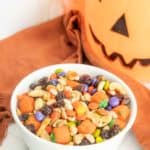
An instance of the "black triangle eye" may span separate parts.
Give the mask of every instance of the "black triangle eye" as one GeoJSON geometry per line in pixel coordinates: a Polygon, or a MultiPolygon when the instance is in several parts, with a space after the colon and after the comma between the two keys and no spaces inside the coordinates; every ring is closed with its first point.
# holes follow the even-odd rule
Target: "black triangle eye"
{"type": "Polygon", "coordinates": [[[129,37],[129,35],[126,23],[125,15],[123,14],[116,22],[111,29],[113,31],[121,34],[125,36],[129,37]]]}

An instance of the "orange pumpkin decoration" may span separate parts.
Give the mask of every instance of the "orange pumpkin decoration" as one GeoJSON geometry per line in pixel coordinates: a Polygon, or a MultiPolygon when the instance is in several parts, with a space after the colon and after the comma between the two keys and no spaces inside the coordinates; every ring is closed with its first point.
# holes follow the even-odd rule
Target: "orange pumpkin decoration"
{"type": "Polygon", "coordinates": [[[116,0],[118,1],[110,0],[85,0],[85,16],[86,20],[83,28],[86,35],[85,36],[91,48],[87,50],[85,48],[85,52],[90,61],[95,64],[103,67],[103,63],[111,64],[112,66],[121,70],[135,78],[141,81],[150,81],[150,11],[149,7],[150,5],[150,1],[144,0],[116,0]]]}

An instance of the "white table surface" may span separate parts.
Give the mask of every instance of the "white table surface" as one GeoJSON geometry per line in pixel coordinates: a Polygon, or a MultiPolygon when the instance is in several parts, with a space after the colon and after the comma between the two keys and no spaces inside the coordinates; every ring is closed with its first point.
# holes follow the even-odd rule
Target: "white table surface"
{"type": "MultiPolygon", "coordinates": [[[[0,0],[0,21],[1,19],[0,26],[0,40],[8,37],[16,32],[21,30],[27,27],[29,27],[51,19],[59,15],[63,12],[63,7],[62,0],[0,0]]],[[[14,124],[13,124],[9,126],[8,133],[3,143],[0,147],[0,150],[28,150],[27,146],[26,145],[22,139],[19,131],[16,125],[14,124]]],[[[119,150],[142,150],[141,146],[139,144],[131,131],[126,135],[126,136],[121,145],[120,146],[119,150]]]]}

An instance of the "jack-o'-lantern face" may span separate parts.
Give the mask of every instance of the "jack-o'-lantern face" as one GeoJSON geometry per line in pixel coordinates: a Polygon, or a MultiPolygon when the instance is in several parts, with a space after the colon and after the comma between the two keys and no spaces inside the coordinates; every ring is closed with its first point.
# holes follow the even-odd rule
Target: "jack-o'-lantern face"
{"type": "MultiPolygon", "coordinates": [[[[93,48],[93,53],[92,51],[86,55],[91,55],[89,58],[94,60],[95,58],[100,59],[106,61],[110,63],[111,62],[113,66],[126,72],[130,75],[139,80],[144,81],[150,81],[150,11],[149,7],[150,5],[150,1],[146,0],[85,0],[85,6],[86,26],[87,38],[89,42],[93,48]]],[[[100,66],[103,61],[99,60],[100,66]]]]}

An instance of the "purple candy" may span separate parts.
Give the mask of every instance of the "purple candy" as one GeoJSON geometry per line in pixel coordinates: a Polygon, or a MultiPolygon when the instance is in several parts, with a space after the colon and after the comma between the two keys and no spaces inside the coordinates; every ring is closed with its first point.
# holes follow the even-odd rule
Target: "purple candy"
{"type": "Polygon", "coordinates": [[[59,76],[63,76],[63,77],[67,74],[65,72],[61,72],[57,75],[59,76]]]}
{"type": "Polygon", "coordinates": [[[95,77],[91,79],[91,85],[95,86],[97,83],[98,81],[99,80],[95,77]]]}
{"type": "Polygon", "coordinates": [[[114,96],[110,98],[109,103],[111,107],[115,107],[119,105],[120,103],[120,99],[118,97],[114,96]]]}
{"type": "Polygon", "coordinates": [[[49,81],[49,83],[55,86],[59,83],[58,82],[57,79],[53,79],[49,81]]]}
{"type": "Polygon", "coordinates": [[[43,112],[37,111],[35,115],[35,116],[38,121],[42,121],[45,117],[46,116],[42,113],[43,112]]]}
{"type": "Polygon", "coordinates": [[[88,85],[87,84],[83,84],[82,92],[87,92],[88,90],[88,85]]]}

